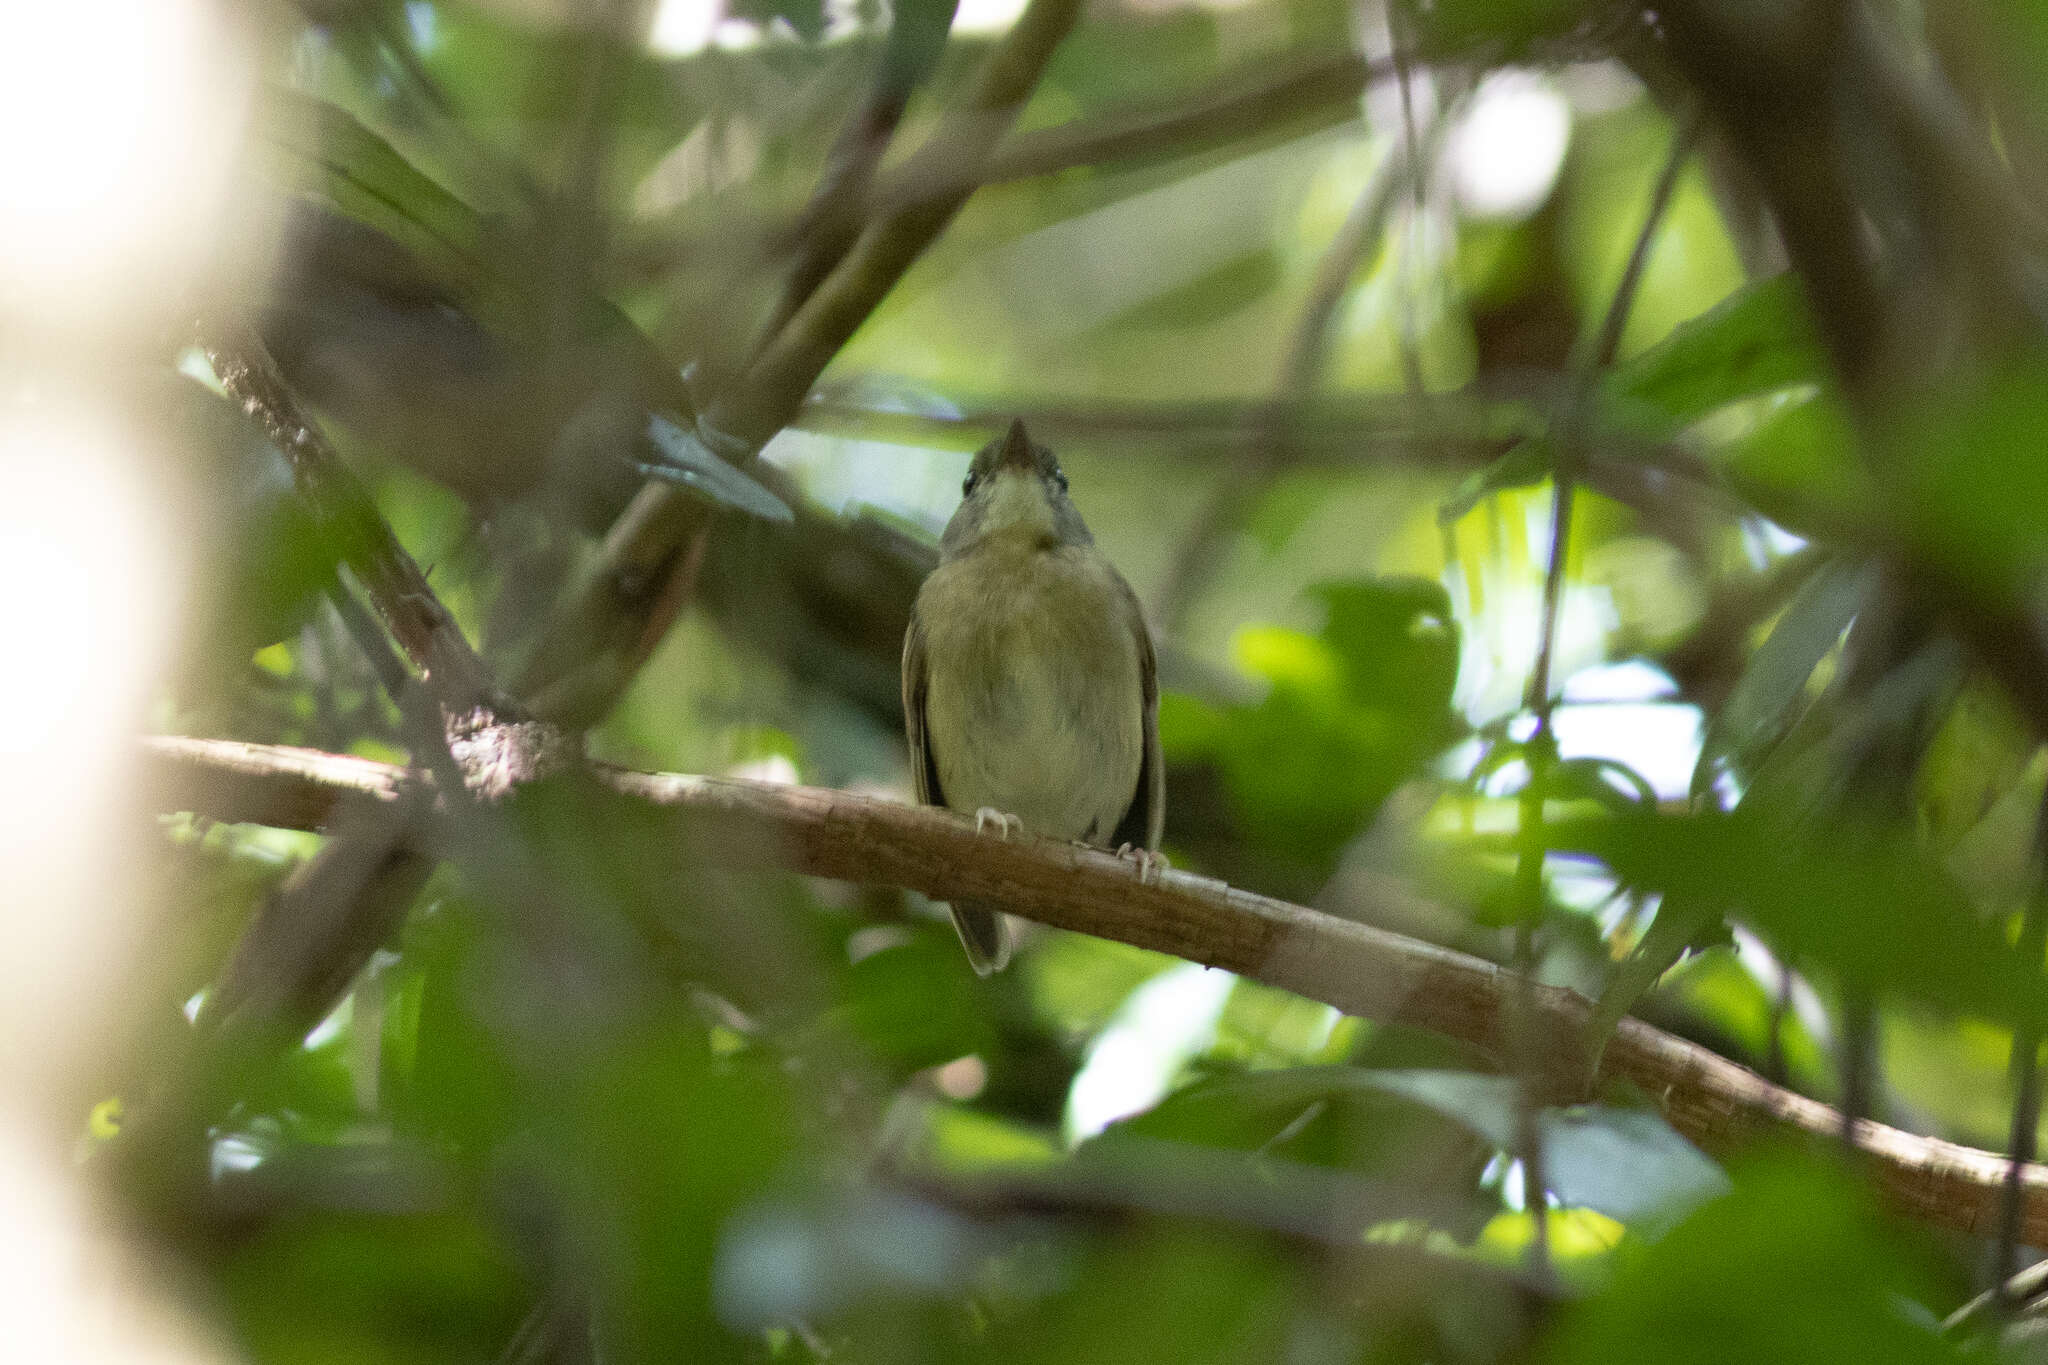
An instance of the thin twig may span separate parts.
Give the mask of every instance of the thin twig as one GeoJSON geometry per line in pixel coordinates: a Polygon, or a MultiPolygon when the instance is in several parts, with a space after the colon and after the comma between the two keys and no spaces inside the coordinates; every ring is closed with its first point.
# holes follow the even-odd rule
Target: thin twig
{"type": "MultiPolygon", "coordinates": [[[[2048,1289],[2048,1259],[2034,1263],[1992,1288],[1984,1291],[1953,1312],[1942,1322],[1942,1333],[1951,1336],[1965,1334],[1981,1324],[1985,1324],[1999,1314],[2007,1314],[2031,1308],[2038,1312],[2038,1300],[2048,1289]]],[[[2030,1175],[2042,1167],[2028,1166],[2024,1171],[2030,1175]]]]}
{"type": "Polygon", "coordinates": [[[1070,169],[1187,156],[1222,143],[1243,144],[1275,130],[1353,119],[1359,93],[1391,70],[1390,64],[1354,55],[1281,60],[1253,77],[1228,77],[1208,91],[1172,103],[1131,109],[1016,136],[1003,143],[993,156],[974,156],[972,136],[944,135],[881,182],[876,198],[883,211],[896,211],[964,193],[978,187],[1053,174],[1070,169]]]}
{"type": "MultiPolygon", "coordinates": [[[[1217,545],[1248,518],[1260,491],[1289,465],[1296,438],[1294,427],[1323,378],[1335,319],[1360,264],[1380,246],[1393,203],[1401,188],[1421,174],[1420,156],[1412,142],[1402,151],[1388,153],[1322,255],[1284,358],[1273,398],[1260,408],[1242,454],[1224,471],[1180,538],[1180,547],[1155,599],[1154,616],[1170,634],[1216,570],[1217,545]]],[[[1402,419],[1413,429],[1414,417],[1405,411],[1402,419]]],[[[1442,123],[1441,119],[1431,128],[1430,145],[1442,123]]],[[[1414,394],[1404,406],[1412,410],[1414,394]]]]}
{"type": "MultiPolygon", "coordinates": [[[[818,375],[925,249],[941,233],[970,196],[972,188],[912,205],[871,224],[837,270],[811,297],[733,391],[714,400],[706,417],[708,427],[755,450],[793,418],[818,375]]],[[[1081,0],[1033,0],[987,59],[962,107],[962,140],[977,161],[990,155],[1034,87],[1047,62],[1078,16],[1081,0]]]]}
{"type": "MultiPolygon", "coordinates": [[[[1151,102],[1009,137],[992,154],[982,155],[983,137],[969,116],[957,116],[911,159],[875,179],[868,209],[876,219],[981,188],[1083,168],[1137,165],[1188,157],[1219,146],[1250,147],[1271,136],[1297,136],[1356,119],[1358,94],[1391,71],[1389,64],[1352,55],[1319,55],[1278,59],[1252,73],[1223,76],[1208,90],[1165,103],[1151,102]]],[[[703,225],[684,231],[680,240],[645,241],[635,254],[634,275],[660,268],[662,261],[707,248],[714,233],[724,242],[734,236],[730,218],[747,215],[743,206],[711,198],[703,225]]],[[[802,239],[810,206],[795,215],[758,220],[744,234],[779,251],[802,239]]]]}
{"type": "MultiPolygon", "coordinates": [[[[1236,453],[1257,442],[1277,415],[1292,437],[1284,453],[1292,465],[1347,465],[1378,456],[1442,465],[1460,473],[1479,467],[1540,426],[1539,412],[1554,409],[1571,388],[1562,377],[1528,372],[1516,386],[1476,387],[1437,396],[1443,422],[1426,430],[1412,402],[1402,394],[1324,391],[1291,401],[1226,398],[1163,402],[982,403],[967,395],[949,396],[948,411],[907,411],[862,400],[864,388],[886,392],[893,386],[885,376],[828,385],[808,401],[792,425],[807,431],[968,452],[1001,433],[1013,416],[1021,416],[1035,434],[1043,430],[1053,439],[1167,443],[1178,453],[1199,457],[1236,453]]],[[[1630,456],[1679,474],[1686,457],[1677,447],[1638,442],[1628,449],[1630,456]]]]}
{"type": "MultiPolygon", "coordinates": [[[[2007,1296],[2006,1287],[2018,1270],[2017,1260],[2023,1209],[2022,1170],[2034,1159],[2041,1101],[2041,1081],[2038,1055],[2042,1040],[2038,1026],[2023,1022],[2015,1031],[2010,1060],[2014,1097],[2008,1148],[2010,1159],[1993,1259],[1993,1286],[1999,1295],[2001,1308],[2010,1313],[2017,1305],[2007,1296]]],[[[2039,974],[2048,945],[2048,887],[2037,885],[2025,906],[2017,950],[2028,971],[2039,974]]],[[[2048,874],[2048,794],[2044,794],[2035,832],[2038,877],[2048,874]]]]}
{"type": "Polygon", "coordinates": [[[1665,164],[1652,191],[1643,231],[1638,234],[1612,300],[1579,373],[1588,391],[1598,383],[1599,375],[1616,360],[1632,302],[1645,272],[1655,238],[1655,229],[1664,216],[1675,193],[1685,165],[1703,127],[1703,115],[1695,109],[1676,130],[1665,164]]]}
{"type": "Polygon", "coordinates": [[[755,359],[842,261],[857,239],[869,212],[876,174],[906,110],[912,93],[937,60],[949,34],[955,6],[899,6],[894,7],[888,36],[863,93],[830,148],[820,180],[789,237],[797,244],[781,296],[762,331],[755,359]]]}
{"type": "MultiPolygon", "coordinates": [[[[1525,747],[1527,774],[1520,798],[1519,822],[1522,846],[1516,881],[1522,914],[1515,931],[1515,967],[1526,1007],[1531,1010],[1537,960],[1535,930],[1542,920],[1545,899],[1544,872],[1549,850],[1544,825],[1546,791],[1556,759],[1553,673],[1576,494],[1578,453],[1585,426],[1583,410],[1601,373],[1614,359],[1653,244],[1691,150],[1699,122],[1694,117],[1677,131],[1627,262],[1596,336],[1579,363],[1580,398],[1566,414],[1555,452],[1550,534],[1537,648],[1524,703],[1536,723],[1525,747]]],[[[1535,1085],[1525,1084],[1518,1124],[1526,1203],[1534,1215],[1531,1258],[1540,1274],[1548,1265],[1548,1194],[1535,1085]]]]}
{"type": "MultiPolygon", "coordinates": [[[[1420,149],[1412,90],[1413,71],[1408,56],[1408,35],[1400,31],[1399,7],[1388,6],[1387,27],[1399,98],[1403,143],[1410,170],[1407,179],[1410,200],[1399,258],[1399,354],[1406,391],[1419,403],[1427,390],[1420,359],[1415,274],[1427,201],[1428,161],[1420,149]]],[[[1438,116],[1434,126],[1441,128],[1448,121],[1438,116]]]]}

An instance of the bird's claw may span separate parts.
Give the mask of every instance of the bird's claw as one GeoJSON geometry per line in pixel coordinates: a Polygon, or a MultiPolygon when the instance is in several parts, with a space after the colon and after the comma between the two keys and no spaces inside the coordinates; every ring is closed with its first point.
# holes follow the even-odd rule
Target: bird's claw
{"type": "Polygon", "coordinates": [[[983,806],[974,813],[976,835],[984,834],[990,824],[996,827],[998,838],[1006,842],[1011,838],[1013,833],[1019,834],[1023,833],[1023,823],[1020,817],[991,807],[983,806]]]}
{"type": "Polygon", "coordinates": [[[1138,879],[1141,885],[1156,882],[1160,871],[1171,866],[1170,862],[1164,854],[1125,842],[1116,849],[1114,856],[1136,862],[1138,869],[1138,879]]]}

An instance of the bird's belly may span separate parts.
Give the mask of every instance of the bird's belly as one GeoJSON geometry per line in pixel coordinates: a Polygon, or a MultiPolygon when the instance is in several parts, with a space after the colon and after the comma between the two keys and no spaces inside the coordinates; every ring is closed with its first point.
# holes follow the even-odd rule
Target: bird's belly
{"type": "Polygon", "coordinates": [[[1020,818],[1031,833],[1052,838],[1105,842],[1131,804],[1143,752],[1135,667],[1130,678],[1078,676],[1069,659],[1012,655],[1003,678],[972,696],[948,688],[935,675],[927,709],[930,740],[948,806],[967,813],[988,806],[1020,818]]]}

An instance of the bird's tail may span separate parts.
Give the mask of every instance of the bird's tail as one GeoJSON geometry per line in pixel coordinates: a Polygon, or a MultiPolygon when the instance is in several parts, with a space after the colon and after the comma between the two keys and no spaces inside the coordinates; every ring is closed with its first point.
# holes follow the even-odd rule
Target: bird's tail
{"type": "Polygon", "coordinates": [[[986,976],[1003,968],[1009,960],[1012,947],[1012,932],[1005,916],[999,909],[985,902],[957,902],[950,905],[952,917],[969,961],[977,975],[986,976]]]}

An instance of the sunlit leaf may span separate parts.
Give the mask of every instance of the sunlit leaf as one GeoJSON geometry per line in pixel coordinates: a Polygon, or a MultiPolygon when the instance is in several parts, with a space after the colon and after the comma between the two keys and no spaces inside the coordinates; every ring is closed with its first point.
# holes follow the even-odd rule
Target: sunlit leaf
{"type": "Polygon", "coordinates": [[[1988,1019],[2048,1021],[2048,994],[2040,977],[2015,959],[1999,930],[1984,923],[1930,858],[1910,845],[1878,838],[1867,826],[1849,825],[1820,838],[1814,832],[1783,829],[1761,804],[1746,802],[1732,814],[1640,815],[1591,821],[1561,820],[1550,827],[1554,845],[1602,856],[1626,884],[1639,891],[1679,898],[1693,915],[1711,908],[1755,926],[1783,957],[1826,966],[1866,989],[1988,1019]]]}
{"type": "Polygon", "coordinates": [[[1795,277],[1787,273],[1748,285],[1711,310],[1680,326],[1661,342],[1617,367],[1602,380],[1603,391],[1611,398],[1649,407],[1677,426],[1687,424],[1730,402],[1821,379],[1825,374],[1824,358],[1808,319],[1801,286],[1795,277]]]}

